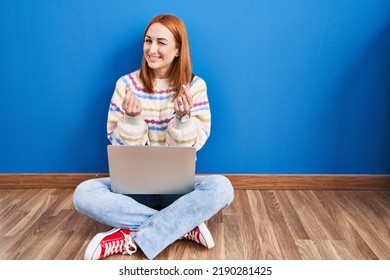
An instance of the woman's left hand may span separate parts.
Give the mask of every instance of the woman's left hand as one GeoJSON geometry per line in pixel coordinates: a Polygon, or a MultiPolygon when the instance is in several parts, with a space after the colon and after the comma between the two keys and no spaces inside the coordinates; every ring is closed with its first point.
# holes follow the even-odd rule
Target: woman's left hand
{"type": "Polygon", "coordinates": [[[189,85],[183,85],[184,90],[184,94],[175,99],[174,104],[174,108],[175,112],[180,118],[190,113],[190,111],[193,106],[193,101],[190,90],[189,85]]]}

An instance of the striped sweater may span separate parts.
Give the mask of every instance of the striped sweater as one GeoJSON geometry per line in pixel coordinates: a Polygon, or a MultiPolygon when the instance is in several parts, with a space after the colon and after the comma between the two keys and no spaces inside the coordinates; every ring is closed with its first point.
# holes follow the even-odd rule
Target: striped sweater
{"type": "Polygon", "coordinates": [[[206,83],[199,77],[195,76],[190,86],[190,91],[192,95],[194,104],[191,110],[191,117],[189,121],[185,123],[180,122],[174,115],[174,106],[172,98],[175,94],[169,87],[167,79],[157,79],[153,94],[145,91],[139,78],[139,70],[121,77],[116,84],[109,108],[107,126],[107,137],[113,145],[140,145],[163,146],[167,145],[172,146],[193,146],[197,150],[201,149],[210,135],[211,121],[210,109],[208,100],[206,83]],[[125,114],[122,105],[126,87],[131,88],[136,97],[142,102],[142,111],[140,116],[136,117],[131,117],[125,114]]]}

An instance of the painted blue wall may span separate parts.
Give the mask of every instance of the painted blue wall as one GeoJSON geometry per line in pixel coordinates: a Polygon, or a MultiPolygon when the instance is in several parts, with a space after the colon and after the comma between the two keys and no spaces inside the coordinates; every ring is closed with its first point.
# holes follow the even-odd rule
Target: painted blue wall
{"type": "Polygon", "coordinates": [[[155,15],[163,12],[176,14],[183,19],[189,32],[195,73],[206,80],[213,117],[211,138],[198,155],[198,172],[237,173],[315,173],[390,174],[390,0],[290,1],[286,0],[208,1],[131,1],[125,0],[9,1],[1,0],[0,19],[0,172],[107,172],[106,144],[106,118],[109,103],[117,78],[138,68],[142,49],[142,34],[147,23],[155,15]]]}

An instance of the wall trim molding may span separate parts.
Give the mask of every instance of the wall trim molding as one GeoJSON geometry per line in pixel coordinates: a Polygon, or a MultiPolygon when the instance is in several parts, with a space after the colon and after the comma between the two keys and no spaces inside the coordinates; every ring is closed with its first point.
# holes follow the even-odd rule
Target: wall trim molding
{"type": "Polygon", "coordinates": [[[232,182],[236,189],[263,189],[308,190],[310,189],[315,190],[390,190],[390,175],[364,174],[236,174],[227,176],[232,182]]]}
{"type": "MultiPolygon", "coordinates": [[[[304,189],[309,190],[390,190],[390,175],[364,174],[223,174],[230,179],[235,189],[269,190],[300,190],[304,189]]],[[[107,177],[109,173],[0,173],[0,189],[25,189],[56,188],[74,188],[81,182],[89,179],[96,178],[107,177]]]]}

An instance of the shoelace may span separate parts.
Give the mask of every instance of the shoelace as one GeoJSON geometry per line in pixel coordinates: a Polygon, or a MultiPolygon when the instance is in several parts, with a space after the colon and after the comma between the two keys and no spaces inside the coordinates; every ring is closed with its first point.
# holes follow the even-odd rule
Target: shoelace
{"type": "Polygon", "coordinates": [[[137,248],[132,239],[130,235],[127,235],[123,233],[123,234],[125,238],[125,242],[124,246],[125,252],[124,250],[123,254],[127,254],[126,253],[130,255],[134,254],[137,250],[137,248]]]}
{"type": "Polygon", "coordinates": [[[104,257],[119,253],[132,255],[133,254],[137,251],[137,247],[136,246],[133,242],[131,236],[126,234],[121,231],[121,232],[124,236],[124,240],[114,241],[105,244],[105,248],[104,257]]]}
{"type": "Polygon", "coordinates": [[[187,233],[184,237],[185,238],[198,243],[202,243],[200,241],[200,231],[197,229],[195,229],[187,233]]]}

